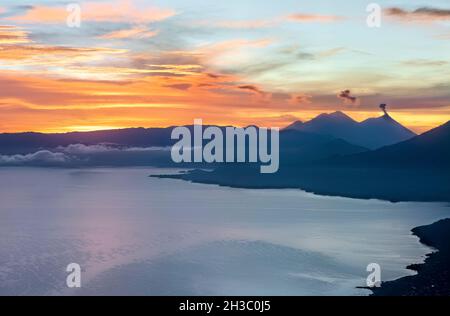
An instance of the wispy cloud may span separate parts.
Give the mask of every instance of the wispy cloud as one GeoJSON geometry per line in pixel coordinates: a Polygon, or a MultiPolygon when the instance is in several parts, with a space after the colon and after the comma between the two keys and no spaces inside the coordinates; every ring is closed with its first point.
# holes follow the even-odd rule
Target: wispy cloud
{"type": "Polygon", "coordinates": [[[388,16],[403,20],[404,21],[420,21],[424,22],[443,21],[450,21],[450,9],[446,9],[429,7],[421,7],[414,10],[408,10],[397,7],[385,8],[385,12],[388,16]]]}
{"type": "Polygon", "coordinates": [[[345,101],[344,102],[348,103],[349,102],[350,104],[354,104],[357,102],[358,98],[352,95],[350,90],[347,89],[342,91],[338,94],[338,98],[339,98],[345,101]]]}
{"type": "MultiPolygon", "coordinates": [[[[99,2],[88,2],[82,4],[82,17],[83,21],[109,22],[127,22],[131,21],[135,23],[145,23],[159,21],[169,18],[177,14],[174,10],[156,7],[147,6],[142,8],[135,6],[131,0],[115,0],[117,1],[99,2]]],[[[68,13],[65,6],[38,6],[31,6],[24,14],[7,18],[16,22],[27,23],[65,23],[68,13]]]]}
{"type": "Polygon", "coordinates": [[[418,67],[436,67],[445,66],[449,64],[449,62],[444,60],[435,60],[419,59],[415,59],[413,60],[409,60],[402,62],[402,65],[418,67]]]}
{"type": "Polygon", "coordinates": [[[122,29],[110,32],[103,35],[99,36],[99,38],[106,39],[127,39],[131,38],[142,39],[153,37],[157,35],[159,31],[152,30],[146,26],[133,26],[135,27],[124,29],[122,29]]]}
{"type": "Polygon", "coordinates": [[[183,83],[178,83],[180,84],[175,84],[165,85],[165,87],[171,88],[173,89],[180,90],[184,91],[189,89],[193,86],[191,84],[183,83]]]}
{"type": "Polygon", "coordinates": [[[448,10],[439,8],[437,0],[422,8],[413,7],[405,0],[399,0],[387,10],[389,18],[401,21],[433,22],[432,34],[418,32],[412,44],[406,28],[380,28],[379,36],[369,37],[363,34],[368,28],[355,32],[365,21],[352,18],[366,13],[357,6],[325,6],[319,1],[309,3],[300,10],[296,1],[280,1],[275,4],[259,3],[255,7],[235,0],[221,4],[221,11],[210,1],[200,5],[186,5],[183,1],[103,0],[80,0],[82,24],[80,29],[66,27],[66,2],[54,0],[36,1],[34,5],[19,5],[14,0],[3,0],[0,6],[6,7],[0,15],[3,24],[0,28],[0,131],[22,131],[27,130],[50,131],[86,130],[136,126],[161,126],[189,123],[200,113],[213,123],[234,124],[260,123],[264,125],[305,112],[313,113],[337,108],[376,111],[379,101],[388,102],[395,108],[415,113],[418,108],[434,109],[447,118],[449,114],[448,81],[449,66],[443,53],[446,49],[448,10]],[[344,81],[358,96],[358,102],[352,93],[340,93],[344,81]],[[410,45],[423,45],[423,49],[412,50],[410,45]],[[329,27],[333,28],[333,37],[326,32],[329,27]],[[405,63],[398,56],[407,56],[405,63]],[[389,50],[383,47],[389,42],[389,50]]]}
{"type": "Polygon", "coordinates": [[[6,26],[0,25],[0,45],[5,44],[20,44],[27,43],[31,42],[29,38],[28,37],[28,33],[25,31],[15,26],[6,26]]]}
{"type": "Polygon", "coordinates": [[[102,48],[82,48],[62,46],[36,45],[6,45],[1,47],[0,54],[0,59],[9,60],[17,60],[28,61],[22,64],[33,65],[39,64],[48,65],[50,62],[53,67],[54,65],[72,63],[76,60],[79,61],[88,59],[92,60],[99,59],[104,54],[119,54],[125,52],[125,50],[102,48]],[[68,58],[70,60],[65,60],[64,58],[68,58]]]}
{"type": "Polygon", "coordinates": [[[119,146],[112,144],[98,144],[94,145],[76,144],[69,144],[71,145],[58,147],[54,150],[57,152],[61,152],[66,154],[75,155],[87,155],[117,152],[121,151],[124,152],[136,153],[149,152],[149,153],[157,151],[169,151],[172,149],[169,147],[129,147],[119,146]]]}
{"type": "Polygon", "coordinates": [[[285,22],[312,23],[327,23],[340,21],[345,19],[344,17],[333,15],[327,15],[304,13],[296,13],[285,16],[279,16],[271,18],[257,20],[253,19],[247,20],[232,20],[210,21],[202,21],[196,22],[197,25],[204,26],[210,26],[215,28],[236,29],[258,29],[274,27],[285,22]]]}
{"type": "Polygon", "coordinates": [[[256,86],[252,85],[241,85],[237,87],[242,90],[245,90],[257,93],[258,94],[264,95],[266,93],[256,86]]]}
{"type": "Polygon", "coordinates": [[[230,20],[208,21],[200,21],[196,22],[196,25],[208,27],[218,28],[231,29],[258,29],[272,27],[282,22],[282,19],[274,18],[275,19],[247,20],[230,20]]]}
{"type": "Polygon", "coordinates": [[[87,145],[81,144],[72,144],[70,145],[47,149],[28,154],[0,155],[0,166],[56,166],[60,167],[81,166],[112,165],[124,165],[147,164],[153,161],[159,161],[158,158],[165,156],[167,162],[170,151],[170,147],[127,147],[110,144],[87,145]]]}
{"type": "Polygon", "coordinates": [[[299,13],[295,13],[297,14],[292,14],[287,17],[289,21],[305,23],[311,22],[318,23],[328,23],[333,22],[340,21],[344,19],[343,17],[335,15],[325,15],[315,14],[299,13]]]}
{"type": "Polygon", "coordinates": [[[17,165],[62,165],[68,163],[72,159],[63,153],[53,152],[47,150],[43,150],[35,153],[22,155],[0,155],[0,166],[17,165]]]}

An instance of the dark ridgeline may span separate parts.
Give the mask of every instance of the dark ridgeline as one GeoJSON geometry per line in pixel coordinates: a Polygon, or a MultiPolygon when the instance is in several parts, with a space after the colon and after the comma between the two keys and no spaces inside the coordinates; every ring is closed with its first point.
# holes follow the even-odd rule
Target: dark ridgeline
{"type": "MultiPolygon", "coordinates": [[[[331,114],[322,114],[306,123],[296,122],[284,129],[284,134],[301,147],[303,141],[308,142],[308,137],[318,139],[318,135],[325,136],[329,139],[339,139],[356,146],[371,149],[375,149],[411,138],[416,135],[391,118],[387,113],[379,118],[369,119],[360,123],[355,121],[342,112],[336,112],[331,114]],[[288,136],[289,132],[294,130],[300,132],[297,140],[288,136]]],[[[173,127],[165,128],[133,128],[87,132],[78,132],[47,134],[30,132],[26,133],[20,133],[0,134],[0,154],[21,154],[32,153],[41,149],[53,149],[60,146],[67,146],[73,144],[95,145],[101,143],[132,147],[162,147],[171,146],[176,142],[169,138],[173,127]]],[[[192,131],[193,126],[188,126],[192,131]]]]}
{"type": "MultiPolygon", "coordinates": [[[[44,150],[50,151],[41,155],[45,157],[59,151],[66,152],[57,148],[77,144],[90,145],[105,144],[118,150],[75,152],[69,152],[71,159],[63,162],[56,160],[58,166],[147,166],[215,168],[213,172],[206,172],[198,170],[170,177],[205,183],[212,183],[236,187],[267,188],[297,188],[320,194],[362,198],[376,198],[394,201],[450,201],[450,122],[424,134],[417,136],[390,117],[382,104],[383,116],[357,123],[342,112],[320,115],[311,121],[304,123],[297,122],[282,131],[280,135],[280,170],[275,174],[259,174],[259,164],[177,165],[171,161],[169,148],[176,142],[170,138],[173,127],[163,128],[138,128],[104,131],[57,134],[24,133],[14,134],[0,134],[0,155],[31,154],[44,150]],[[127,150],[135,147],[166,147],[166,150],[127,150]]],[[[24,163],[22,158],[17,165],[52,165],[54,161],[28,160],[24,163]]]]}
{"type": "MultiPolygon", "coordinates": [[[[257,166],[241,165],[224,165],[219,167],[212,172],[206,172],[198,170],[179,175],[172,175],[168,177],[203,183],[217,184],[227,186],[247,188],[297,188],[323,195],[339,196],[368,199],[373,198],[387,200],[395,202],[402,201],[450,201],[450,121],[443,125],[428,132],[399,143],[370,151],[362,151],[355,153],[346,153],[342,151],[349,143],[334,139],[334,143],[331,147],[332,142],[324,143],[320,146],[306,146],[305,144],[289,148],[283,144],[280,149],[280,170],[275,174],[260,174],[257,166]]],[[[339,114],[339,120],[343,117],[339,114]]]]}
{"type": "MultiPolygon", "coordinates": [[[[68,154],[77,158],[63,163],[39,160],[28,161],[26,165],[41,166],[65,166],[69,167],[92,166],[145,166],[168,167],[218,167],[222,164],[217,165],[193,163],[176,164],[171,161],[170,148],[177,141],[170,138],[173,127],[148,129],[140,128],[106,131],[57,134],[24,133],[16,134],[0,134],[0,155],[32,155],[37,152],[48,151],[48,154],[57,153],[68,154]],[[92,146],[98,145],[109,148],[106,150],[90,150],[81,146],[92,146]],[[153,150],[133,150],[133,149],[155,148],[153,150]]],[[[307,162],[338,155],[348,155],[367,151],[367,149],[327,135],[322,135],[290,130],[280,132],[280,150],[286,166],[298,164],[300,161],[307,162]]],[[[193,126],[187,126],[191,131],[193,137],[193,126]]],[[[225,135],[225,127],[220,127],[225,135]]],[[[235,154],[237,151],[237,143],[235,143],[235,154]]],[[[204,140],[204,145],[209,141],[204,140]]],[[[21,161],[16,165],[22,165],[21,161]]]]}
{"type": "Polygon", "coordinates": [[[298,121],[285,128],[288,130],[295,130],[324,135],[328,135],[345,140],[350,143],[371,149],[376,149],[387,145],[391,145],[414,137],[416,134],[403,126],[393,119],[386,111],[386,105],[381,105],[384,115],[377,118],[371,118],[359,123],[340,111],[329,114],[322,114],[315,118],[305,123],[298,121]]]}
{"type": "Polygon", "coordinates": [[[26,133],[20,133],[0,134],[0,154],[23,154],[32,153],[42,149],[53,149],[62,146],[67,146],[73,144],[95,145],[100,143],[105,144],[113,144],[125,146],[146,147],[163,147],[172,145],[170,138],[172,128],[129,128],[125,129],[110,130],[87,132],[78,132],[47,134],[30,132],[26,133]]]}

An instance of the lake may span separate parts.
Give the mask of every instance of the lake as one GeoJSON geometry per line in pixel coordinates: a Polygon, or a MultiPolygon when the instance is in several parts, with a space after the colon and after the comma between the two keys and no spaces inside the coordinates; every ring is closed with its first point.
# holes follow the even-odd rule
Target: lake
{"type": "Polygon", "coordinates": [[[280,295],[367,295],[369,291],[355,288],[366,284],[368,263],[377,263],[382,267],[382,280],[390,280],[414,273],[404,268],[409,264],[423,261],[424,255],[432,250],[419,243],[409,230],[417,226],[425,225],[450,216],[450,209],[446,203],[392,203],[375,200],[363,200],[319,196],[292,189],[274,190],[250,190],[189,183],[177,180],[150,178],[149,175],[177,171],[149,168],[95,169],[0,168],[0,295],[280,295]],[[66,285],[66,266],[77,262],[82,268],[82,288],[69,290],[66,285]]]}

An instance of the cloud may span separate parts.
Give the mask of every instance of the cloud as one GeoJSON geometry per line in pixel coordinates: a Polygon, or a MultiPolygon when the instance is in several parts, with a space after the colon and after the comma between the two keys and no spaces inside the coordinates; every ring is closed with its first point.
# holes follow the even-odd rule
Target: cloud
{"type": "Polygon", "coordinates": [[[202,21],[195,23],[201,26],[210,26],[214,28],[235,29],[258,29],[270,27],[274,26],[280,22],[280,19],[274,19],[272,20],[226,20],[213,22],[207,21],[202,21]]]}
{"type": "Polygon", "coordinates": [[[104,34],[104,35],[99,36],[99,38],[106,39],[127,39],[131,38],[142,39],[153,37],[157,35],[159,31],[153,31],[148,28],[149,27],[143,26],[136,26],[132,28],[118,30],[104,34]]]}
{"type": "Polygon", "coordinates": [[[258,94],[264,95],[266,93],[257,87],[253,85],[241,85],[237,87],[242,90],[245,90],[257,93],[258,94]]]}
{"type": "Polygon", "coordinates": [[[214,79],[218,79],[222,77],[223,76],[211,73],[207,73],[207,76],[214,79]]]}
{"type": "Polygon", "coordinates": [[[212,66],[217,69],[220,69],[229,67],[231,63],[239,64],[248,57],[251,52],[268,47],[274,43],[274,39],[262,38],[258,39],[232,39],[201,46],[191,52],[191,56],[201,60],[205,64],[212,66]]]}
{"type": "Polygon", "coordinates": [[[170,147],[128,147],[118,146],[114,144],[98,144],[94,145],[76,144],[71,144],[67,146],[60,146],[55,149],[56,151],[61,152],[72,155],[87,155],[107,153],[118,152],[125,152],[136,153],[160,151],[170,151],[170,147]]]}
{"type": "Polygon", "coordinates": [[[52,65],[72,63],[76,60],[77,61],[89,59],[94,60],[103,57],[103,54],[121,54],[125,52],[125,50],[105,48],[84,48],[61,46],[39,45],[0,45],[0,59],[11,60],[28,60],[27,65],[37,64],[52,65]]]}
{"type": "Polygon", "coordinates": [[[436,67],[445,66],[449,64],[449,62],[444,60],[432,60],[420,59],[417,59],[413,60],[408,60],[401,63],[402,65],[418,67],[436,67]]]}
{"type": "MultiPolygon", "coordinates": [[[[127,22],[132,21],[135,23],[146,23],[164,20],[177,14],[174,10],[155,7],[135,7],[132,0],[117,0],[119,1],[97,2],[91,2],[83,3],[81,7],[82,21],[109,22],[127,22]]],[[[22,15],[10,17],[7,19],[23,23],[65,23],[68,15],[65,6],[32,6],[22,15]]]]}
{"type": "Polygon", "coordinates": [[[71,158],[63,153],[53,152],[46,150],[42,150],[35,153],[23,155],[17,154],[19,155],[0,155],[0,164],[5,166],[10,165],[60,165],[65,164],[71,161],[71,158]]]}
{"type": "Polygon", "coordinates": [[[119,150],[119,149],[107,144],[90,145],[78,144],[70,144],[72,145],[56,147],[56,150],[59,151],[70,154],[75,155],[80,155],[93,154],[102,153],[115,150],[119,150]]]}
{"type": "MultiPolygon", "coordinates": [[[[100,60],[106,56],[117,55],[123,54],[128,51],[124,49],[119,49],[95,47],[74,47],[66,46],[44,45],[33,42],[29,37],[29,33],[16,26],[0,25],[0,60],[8,60],[8,66],[43,66],[47,69],[53,66],[67,66],[71,64],[82,62],[90,62],[100,60]]],[[[28,72],[33,71],[30,68],[28,72]]]]}
{"type": "Polygon", "coordinates": [[[346,102],[351,102],[349,103],[353,104],[357,101],[357,97],[351,95],[351,91],[349,90],[342,90],[338,95],[339,98],[344,100],[346,102]]]}
{"type": "Polygon", "coordinates": [[[170,147],[122,147],[111,144],[86,145],[82,144],[72,144],[67,146],[62,146],[49,150],[41,150],[34,153],[27,154],[5,155],[0,155],[0,166],[49,166],[63,167],[86,166],[117,165],[148,165],[156,162],[160,163],[165,161],[170,163],[170,147]]]}
{"type": "Polygon", "coordinates": [[[339,21],[344,19],[344,17],[333,15],[307,14],[309,13],[296,13],[286,16],[280,16],[267,19],[253,20],[233,20],[211,21],[200,21],[195,23],[196,25],[216,28],[231,29],[260,29],[272,27],[276,26],[284,22],[288,21],[292,22],[309,23],[327,23],[339,21]]]}
{"type": "Polygon", "coordinates": [[[177,84],[165,85],[165,87],[171,88],[173,89],[180,90],[184,91],[189,89],[193,86],[190,84],[186,84],[180,83],[182,84],[177,84]]]}
{"type": "Polygon", "coordinates": [[[280,101],[285,101],[290,100],[292,96],[290,94],[286,93],[278,92],[274,92],[276,93],[272,93],[271,97],[273,100],[280,101]]]}
{"type": "Polygon", "coordinates": [[[296,96],[295,96],[294,100],[298,103],[303,104],[307,104],[311,103],[311,96],[307,95],[298,95],[296,96]]]}
{"type": "Polygon", "coordinates": [[[0,25],[0,45],[7,44],[20,44],[27,43],[31,42],[28,37],[28,33],[15,26],[10,26],[0,25]]]}
{"type": "Polygon", "coordinates": [[[287,15],[287,20],[294,22],[309,23],[311,22],[316,23],[327,23],[339,21],[343,20],[344,18],[339,16],[333,15],[327,15],[311,14],[295,13],[297,14],[292,14],[288,16],[287,15]]]}
{"type": "Polygon", "coordinates": [[[435,36],[436,39],[445,40],[450,40],[450,34],[443,34],[435,36]]]}
{"type": "Polygon", "coordinates": [[[346,51],[346,48],[344,47],[338,47],[334,48],[322,51],[317,53],[316,56],[318,58],[326,58],[338,55],[338,54],[346,51]]]}
{"type": "Polygon", "coordinates": [[[399,19],[407,21],[420,21],[424,22],[441,21],[446,21],[450,20],[450,9],[444,9],[429,7],[421,7],[417,9],[409,11],[398,7],[393,7],[385,9],[385,13],[390,16],[399,19]]]}

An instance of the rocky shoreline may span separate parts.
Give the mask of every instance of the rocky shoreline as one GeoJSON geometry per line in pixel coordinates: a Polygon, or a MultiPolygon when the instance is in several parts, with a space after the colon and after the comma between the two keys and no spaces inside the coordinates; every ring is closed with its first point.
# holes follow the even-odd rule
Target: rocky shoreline
{"type": "Polygon", "coordinates": [[[418,227],[412,230],[413,234],[419,237],[421,243],[436,249],[436,251],[428,255],[423,264],[412,264],[406,268],[417,271],[416,275],[404,277],[393,281],[383,282],[381,287],[370,289],[374,296],[450,296],[450,219],[445,219],[430,225],[418,227]]]}

